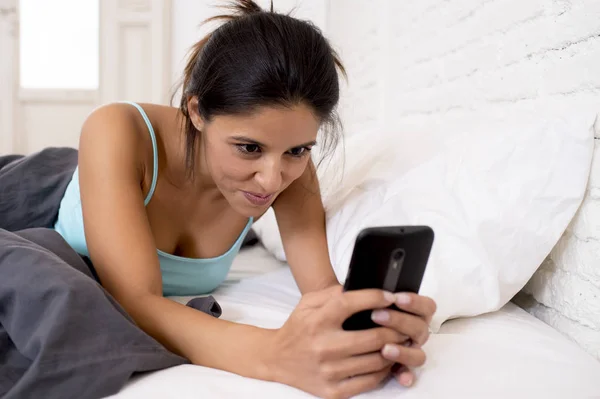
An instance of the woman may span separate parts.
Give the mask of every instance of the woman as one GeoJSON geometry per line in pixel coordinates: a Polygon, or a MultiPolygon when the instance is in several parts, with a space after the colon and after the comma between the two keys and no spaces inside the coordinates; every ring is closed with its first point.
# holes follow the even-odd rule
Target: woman
{"type": "Polygon", "coordinates": [[[196,364],[234,372],[244,376],[284,383],[322,397],[348,397],[372,389],[393,372],[402,385],[412,385],[413,375],[409,368],[422,365],[425,357],[421,347],[428,337],[428,324],[436,306],[431,299],[411,294],[394,295],[377,290],[343,293],[331,267],[326,241],[325,218],[310,152],[322,127],[326,140],[333,139],[339,93],[337,67],[344,70],[324,37],[311,24],[280,14],[261,10],[252,0],[238,0],[233,6],[237,13],[195,46],[185,70],[180,108],[146,104],[116,103],[97,108],[86,120],[81,133],[78,168],[62,200],[56,230],[81,254],[89,256],[103,286],[119,301],[140,327],[172,351],[196,364]],[[223,281],[249,227],[272,206],[275,211],[287,258],[303,297],[285,324],[275,331],[220,320],[167,299],[162,295],[194,295],[210,292],[223,281]],[[368,309],[378,309],[372,316],[383,327],[354,333],[342,330],[341,322],[353,313],[368,309]],[[411,314],[385,310],[393,302],[411,314]]]}

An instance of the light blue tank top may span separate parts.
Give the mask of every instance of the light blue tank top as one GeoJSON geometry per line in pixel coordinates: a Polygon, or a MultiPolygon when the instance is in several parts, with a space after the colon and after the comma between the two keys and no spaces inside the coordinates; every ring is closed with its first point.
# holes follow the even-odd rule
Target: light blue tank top
{"type": "MultiPolygon", "coordinates": [[[[251,217],[239,237],[230,249],[222,255],[212,258],[195,259],[176,256],[157,250],[163,282],[163,296],[185,296],[206,294],[217,288],[225,279],[229,271],[234,258],[240,250],[242,243],[252,224],[253,218],[251,217]]],[[[59,207],[58,219],[55,224],[54,228],[78,253],[89,257],[84,231],[80,194],[78,168],[76,168],[59,207]]],[[[143,109],[137,103],[125,102],[136,107],[141,114],[148,128],[151,137],[153,149],[153,174],[151,186],[143,204],[147,205],[150,201],[156,187],[158,171],[158,153],[155,133],[149,119],[143,109]]]]}

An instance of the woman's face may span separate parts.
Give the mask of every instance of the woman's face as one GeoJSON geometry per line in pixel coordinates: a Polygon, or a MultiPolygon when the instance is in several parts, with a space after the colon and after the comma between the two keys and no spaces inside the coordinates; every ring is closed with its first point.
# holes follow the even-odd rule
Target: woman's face
{"type": "MultiPolygon", "coordinates": [[[[256,217],[261,215],[270,207],[277,196],[304,173],[310,159],[310,151],[315,142],[319,127],[319,121],[307,106],[300,104],[291,108],[275,107],[262,107],[252,114],[243,116],[237,115],[215,116],[209,123],[205,123],[196,115],[190,114],[195,125],[201,132],[201,140],[200,163],[223,195],[234,209],[242,215],[256,217]]],[[[191,112],[198,108],[190,105],[191,112]]]]}

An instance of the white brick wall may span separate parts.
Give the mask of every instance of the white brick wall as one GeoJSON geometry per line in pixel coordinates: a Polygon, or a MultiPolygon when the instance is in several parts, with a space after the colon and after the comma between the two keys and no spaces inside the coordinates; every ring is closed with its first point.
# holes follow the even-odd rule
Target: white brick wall
{"type": "MultiPolygon", "coordinates": [[[[341,111],[348,133],[353,134],[384,126],[437,135],[436,141],[443,142],[453,131],[480,129],[485,135],[485,127],[499,123],[546,119],[563,116],[580,120],[583,125],[591,125],[600,106],[600,0],[329,0],[326,32],[340,52],[349,72],[350,84],[344,91],[341,111]]],[[[531,313],[564,333],[600,360],[600,144],[597,148],[589,192],[579,213],[562,239],[516,301],[531,313]]]]}

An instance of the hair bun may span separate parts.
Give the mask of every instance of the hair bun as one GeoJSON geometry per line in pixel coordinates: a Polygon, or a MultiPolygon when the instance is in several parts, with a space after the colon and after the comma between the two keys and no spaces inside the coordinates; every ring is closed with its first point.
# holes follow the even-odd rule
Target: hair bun
{"type": "MultiPolygon", "coordinates": [[[[216,21],[223,21],[225,22],[233,20],[246,16],[255,14],[265,12],[255,1],[251,0],[231,0],[228,4],[217,7],[219,8],[229,10],[230,14],[222,14],[207,18],[204,22],[205,23],[216,21]]],[[[270,12],[273,12],[273,1],[271,1],[270,12]]]]}
{"type": "MultiPolygon", "coordinates": [[[[228,5],[226,5],[219,7],[232,11],[230,18],[236,17],[240,17],[256,13],[265,12],[255,1],[251,0],[231,0],[228,5]]],[[[273,3],[271,0],[271,6],[270,11],[273,11],[273,3]]]]}

